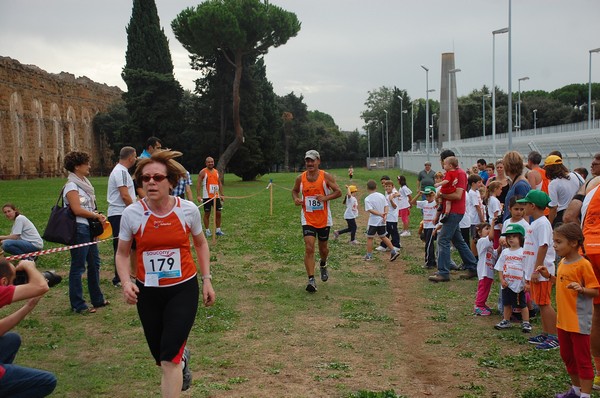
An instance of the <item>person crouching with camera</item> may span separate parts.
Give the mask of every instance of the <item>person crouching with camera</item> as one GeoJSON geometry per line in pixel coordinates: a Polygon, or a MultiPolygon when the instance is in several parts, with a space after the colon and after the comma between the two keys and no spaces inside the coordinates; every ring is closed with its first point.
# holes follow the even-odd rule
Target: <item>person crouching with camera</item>
{"type": "Polygon", "coordinates": [[[57,383],[56,377],[50,372],[18,366],[13,364],[22,341],[18,334],[10,331],[34,309],[41,298],[49,289],[47,280],[36,268],[34,262],[23,260],[15,267],[4,258],[0,256],[0,308],[18,301],[27,300],[24,306],[6,317],[0,319],[0,397],[45,397],[53,392],[57,383]],[[24,271],[27,276],[27,283],[15,286],[13,282],[17,271],[24,271]]]}

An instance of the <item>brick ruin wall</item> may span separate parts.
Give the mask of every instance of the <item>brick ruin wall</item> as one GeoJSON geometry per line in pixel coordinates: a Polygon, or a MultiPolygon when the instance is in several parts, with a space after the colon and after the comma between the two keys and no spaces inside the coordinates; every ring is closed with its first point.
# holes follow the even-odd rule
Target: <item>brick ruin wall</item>
{"type": "Polygon", "coordinates": [[[91,153],[92,174],[101,174],[112,167],[112,151],[108,144],[95,135],[93,131],[93,119],[98,112],[106,111],[111,104],[121,100],[122,92],[118,87],[112,87],[94,82],[86,77],[76,77],[70,73],[50,74],[33,65],[24,65],[8,57],[0,57],[0,146],[0,179],[32,178],[65,175],[63,164],[64,155],[73,150],[91,153]]]}

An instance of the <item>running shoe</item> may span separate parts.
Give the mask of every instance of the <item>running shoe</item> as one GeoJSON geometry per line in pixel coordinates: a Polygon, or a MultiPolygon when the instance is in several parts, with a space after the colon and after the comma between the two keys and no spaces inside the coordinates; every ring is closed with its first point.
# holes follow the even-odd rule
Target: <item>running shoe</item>
{"type": "Polygon", "coordinates": [[[358,245],[360,244],[357,240],[353,240],[349,242],[350,244],[354,245],[358,245]]]}
{"type": "Polygon", "coordinates": [[[488,309],[484,307],[475,307],[474,311],[474,315],[481,316],[489,316],[491,315],[491,311],[488,309]]]}
{"type": "Polygon", "coordinates": [[[333,239],[336,240],[337,240],[340,234],[338,233],[340,232],[334,231],[333,234],[333,239]]]}
{"type": "Polygon", "coordinates": [[[206,237],[208,237],[212,236],[212,234],[210,230],[211,229],[206,229],[205,232],[206,237]]]}
{"type": "Polygon", "coordinates": [[[532,327],[530,323],[523,321],[521,325],[521,329],[523,333],[529,333],[532,331],[532,327]]]}
{"type": "Polygon", "coordinates": [[[400,251],[395,249],[391,251],[390,261],[395,261],[400,255],[400,251]]]}
{"type": "Polygon", "coordinates": [[[216,234],[216,236],[225,236],[225,233],[219,229],[217,229],[216,234]]]}
{"type": "Polygon", "coordinates": [[[556,394],[555,397],[556,398],[579,398],[580,396],[576,394],[573,388],[571,387],[569,390],[563,393],[556,394]]]}
{"type": "Polygon", "coordinates": [[[373,258],[371,253],[367,253],[364,258],[365,261],[371,261],[373,258]]]}
{"type": "Polygon", "coordinates": [[[186,346],[183,353],[182,357],[182,361],[183,367],[182,366],[183,378],[182,391],[186,391],[191,387],[192,381],[192,374],[189,365],[189,363],[191,356],[190,350],[186,346]]]}
{"type": "Polygon", "coordinates": [[[511,322],[508,320],[503,319],[503,320],[494,326],[495,329],[500,330],[510,329],[512,326],[511,322]]]}
{"type": "Polygon", "coordinates": [[[539,334],[528,339],[528,343],[532,344],[537,345],[544,343],[548,337],[547,335],[543,334],[539,334]]]}
{"type": "Polygon", "coordinates": [[[544,342],[540,344],[536,345],[535,349],[540,350],[546,351],[553,350],[559,348],[560,345],[558,340],[554,337],[552,337],[548,336],[548,337],[545,342],[544,342]]]}
{"type": "Polygon", "coordinates": [[[314,278],[309,278],[308,283],[306,287],[306,291],[313,293],[317,291],[317,287],[316,282],[314,278]]]}
{"type": "Polygon", "coordinates": [[[375,248],[376,251],[385,252],[389,251],[391,250],[386,247],[379,246],[375,248]]]}
{"type": "Polygon", "coordinates": [[[403,231],[400,235],[402,237],[404,237],[411,236],[411,232],[407,230],[403,231]]]}
{"type": "Polygon", "coordinates": [[[320,266],[320,275],[321,281],[326,282],[328,279],[328,270],[326,265],[324,266],[320,266]]]}

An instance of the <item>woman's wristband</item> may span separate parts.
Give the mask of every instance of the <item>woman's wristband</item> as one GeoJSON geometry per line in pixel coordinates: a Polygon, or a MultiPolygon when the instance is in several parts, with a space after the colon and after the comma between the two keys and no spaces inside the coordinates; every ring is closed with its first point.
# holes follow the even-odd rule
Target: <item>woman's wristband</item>
{"type": "Polygon", "coordinates": [[[207,275],[202,275],[201,277],[201,281],[203,282],[207,279],[212,280],[212,275],[210,274],[205,274],[207,275]]]}

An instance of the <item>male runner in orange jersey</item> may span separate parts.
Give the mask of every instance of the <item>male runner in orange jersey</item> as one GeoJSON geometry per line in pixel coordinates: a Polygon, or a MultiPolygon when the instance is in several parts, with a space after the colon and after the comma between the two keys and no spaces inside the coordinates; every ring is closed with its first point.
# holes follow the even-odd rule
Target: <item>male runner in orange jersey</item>
{"type": "Polygon", "coordinates": [[[292,192],[292,196],[296,205],[302,207],[301,220],[305,246],[304,262],[308,278],[308,283],[306,288],[307,292],[316,292],[317,288],[314,276],[315,266],[315,242],[317,237],[320,257],[320,275],[323,282],[328,281],[327,259],[329,251],[328,246],[328,239],[332,220],[329,201],[341,197],[341,191],[334,178],[331,174],[319,169],[320,163],[320,154],[315,150],[308,150],[305,155],[306,171],[297,177],[292,192]]]}

